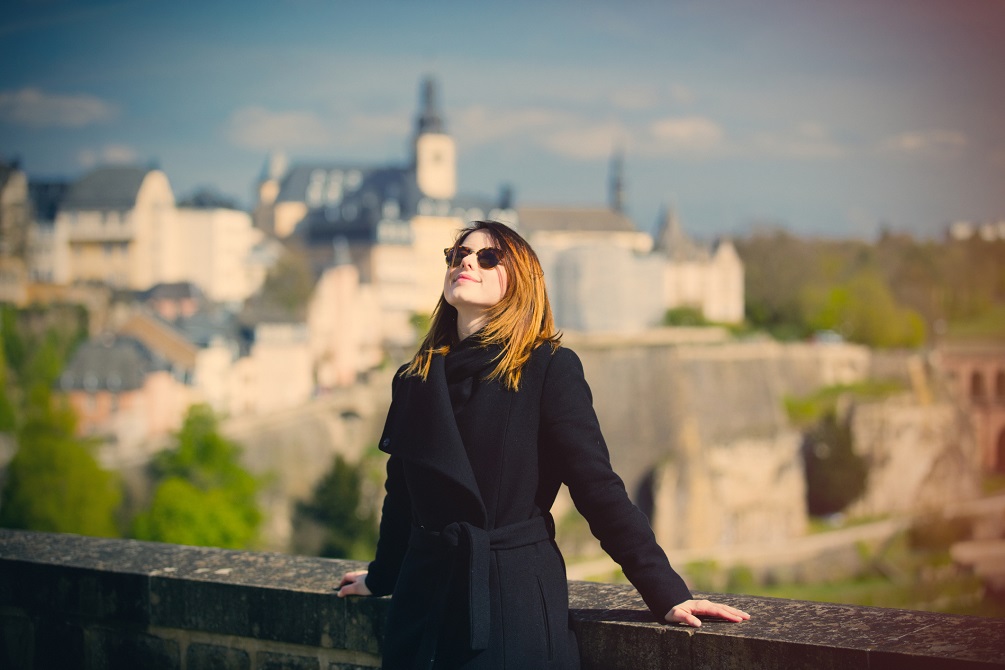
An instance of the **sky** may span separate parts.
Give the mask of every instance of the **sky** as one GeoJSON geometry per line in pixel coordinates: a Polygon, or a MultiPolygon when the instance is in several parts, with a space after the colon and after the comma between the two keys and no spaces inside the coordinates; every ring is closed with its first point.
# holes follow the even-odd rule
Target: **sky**
{"type": "Polygon", "coordinates": [[[447,130],[457,142],[459,190],[491,196],[511,186],[518,205],[605,205],[612,153],[624,152],[625,208],[641,230],[652,230],[665,207],[675,207],[684,228],[699,238],[746,234],[763,226],[782,226],[798,234],[872,239],[883,228],[937,237],[951,220],[1005,220],[1005,0],[841,0],[602,1],[282,0],[244,2],[7,0],[0,21],[0,158],[17,158],[31,179],[76,178],[95,166],[120,163],[160,166],[178,198],[208,186],[250,207],[254,185],[270,151],[283,151],[291,162],[323,160],[378,166],[406,163],[423,76],[435,76],[447,130]]]}

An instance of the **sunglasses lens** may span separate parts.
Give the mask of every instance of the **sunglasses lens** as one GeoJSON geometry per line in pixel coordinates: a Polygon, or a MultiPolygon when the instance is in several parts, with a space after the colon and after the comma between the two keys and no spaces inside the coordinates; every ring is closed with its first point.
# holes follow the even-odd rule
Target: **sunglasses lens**
{"type": "Polygon", "coordinates": [[[477,253],[478,263],[484,269],[490,269],[495,267],[501,262],[497,250],[490,248],[483,248],[477,253]]]}
{"type": "Polygon", "coordinates": [[[465,257],[471,253],[471,250],[466,247],[452,247],[444,250],[446,263],[450,267],[455,267],[459,265],[465,257]]]}
{"type": "MultiPolygon", "coordinates": [[[[500,249],[486,247],[480,250],[476,254],[478,262],[481,268],[486,269],[490,269],[496,267],[501,261],[500,249]]],[[[460,265],[464,258],[474,253],[470,248],[463,246],[458,247],[453,247],[444,249],[446,264],[450,267],[456,267],[460,265]]]]}

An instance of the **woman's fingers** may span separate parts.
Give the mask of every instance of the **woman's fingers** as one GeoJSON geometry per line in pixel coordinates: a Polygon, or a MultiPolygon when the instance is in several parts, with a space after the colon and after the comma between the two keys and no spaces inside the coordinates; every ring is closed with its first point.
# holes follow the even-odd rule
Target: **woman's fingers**
{"type": "Polygon", "coordinates": [[[698,616],[713,616],[734,622],[750,619],[750,614],[731,606],[704,600],[688,600],[674,607],[665,617],[668,622],[675,623],[683,623],[695,627],[701,627],[701,622],[698,616]]]}
{"type": "Polygon", "coordinates": [[[354,571],[344,574],[338,588],[338,597],[343,597],[351,595],[368,596],[373,594],[366,585],[365,578],[368,572],[364,571],[354,571]]]}

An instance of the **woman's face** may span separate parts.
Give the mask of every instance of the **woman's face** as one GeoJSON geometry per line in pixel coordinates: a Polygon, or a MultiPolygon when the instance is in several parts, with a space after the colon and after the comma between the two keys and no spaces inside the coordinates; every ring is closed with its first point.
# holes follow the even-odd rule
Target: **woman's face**
{"type": "Polygon", "coordinates": [[[462,259],[457,267],[448,267],[444,280],[444,297],[446,302],[457,309],[459,313],[475,313],[487,310],[498,303],[504,295],[507,287],[507,274],[505,266],[501,263],[490,269],[484,269],[478,263],[476,252],[487,247],[498,247],[493,238],[485,231],[477,230],[470,233],[460,241],[458,245],[470,248],[472,252],[462,259]]]}

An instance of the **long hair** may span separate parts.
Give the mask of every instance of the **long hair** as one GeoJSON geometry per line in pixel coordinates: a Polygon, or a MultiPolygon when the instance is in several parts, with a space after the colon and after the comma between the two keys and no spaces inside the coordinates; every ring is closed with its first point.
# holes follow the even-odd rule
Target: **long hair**
{"type": "MultiPolygon", "coordinates": [[[[493,221],[474,221],[458,232],[454,244],[460,244],[471,233],[479,230],[489,234],[502,251],[502,261],[507,273],[507,287],[502,299],[488,310],[488,321],[478,335],[483,346],[499,345],[501,349],[495,360],[496,365],[486,379],[500,379],[507,389],[518,390],[523,367],[536,347],[548,342],[554,349],[560,345],[561,333],[556,331],[539,258],[528,243],[516,232],[504,224],[493,221]]],[[[405,376],[418,376],[426,380],[433,356],[445,355],[457,341],[457,310],[441,295],[432,315],[430,329],[405,372],[405,376]]]]}

